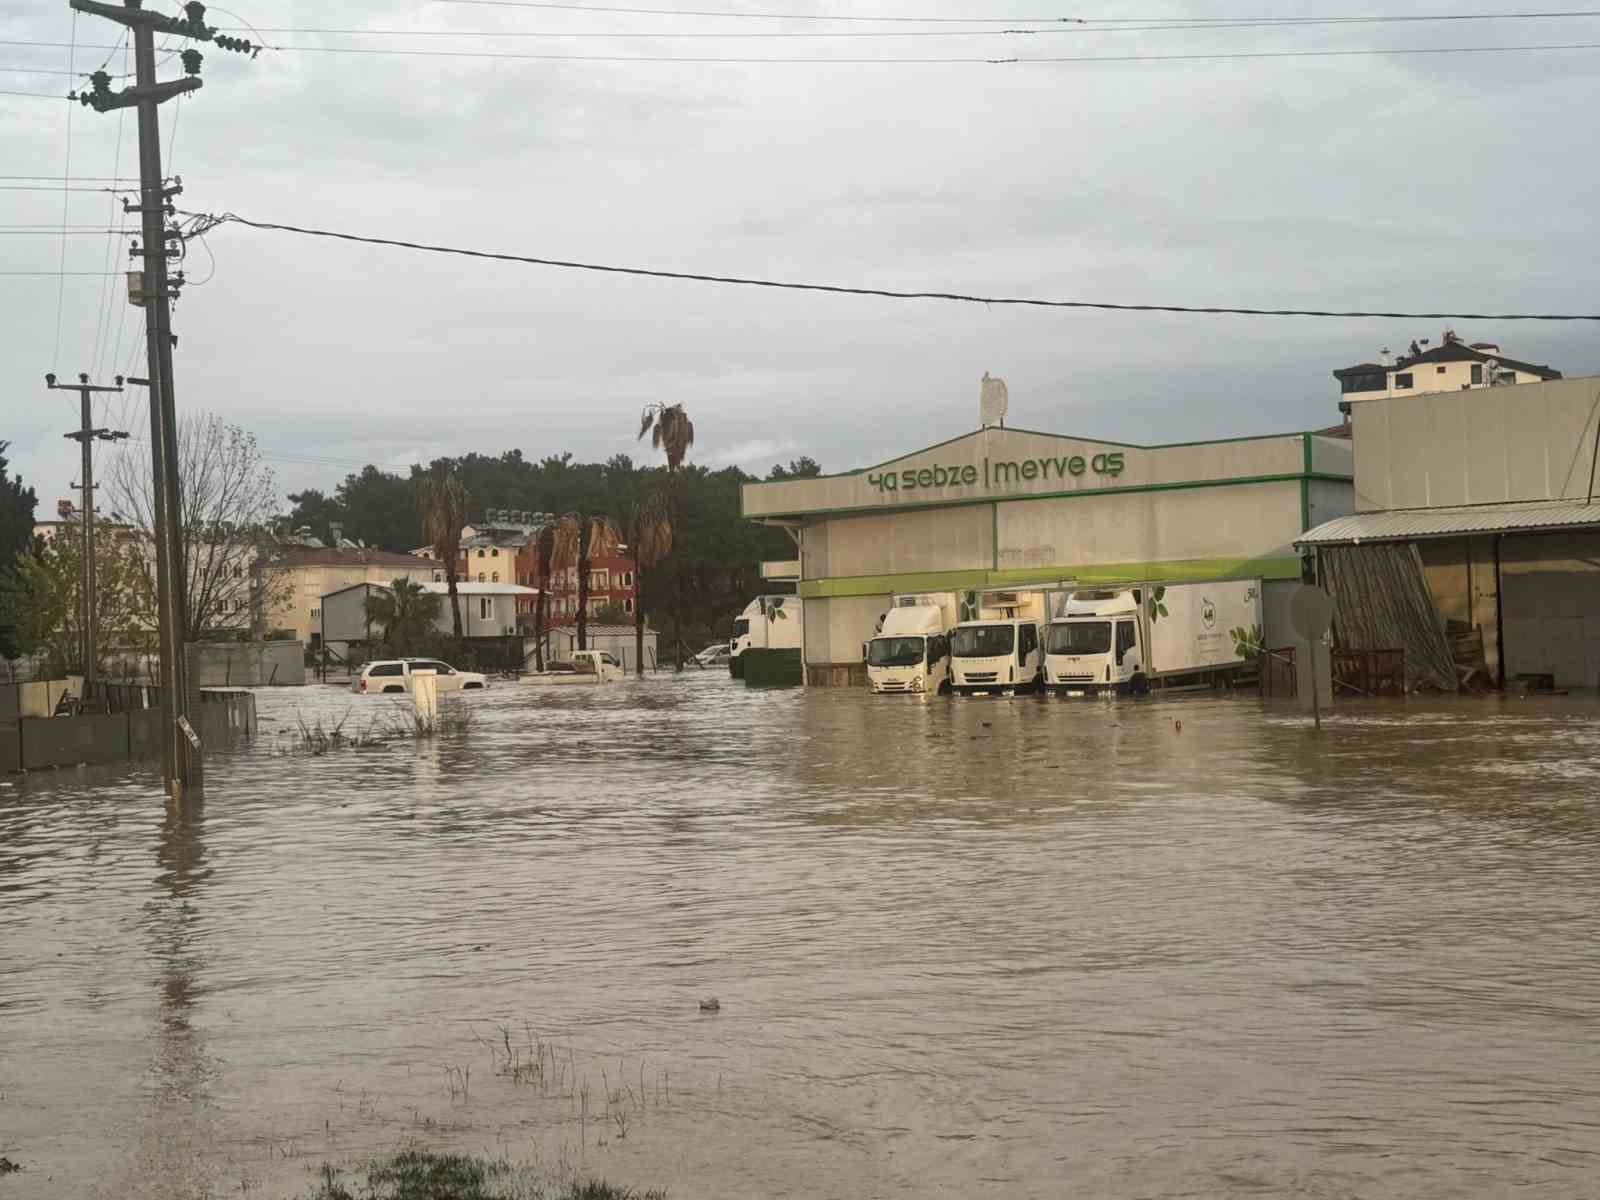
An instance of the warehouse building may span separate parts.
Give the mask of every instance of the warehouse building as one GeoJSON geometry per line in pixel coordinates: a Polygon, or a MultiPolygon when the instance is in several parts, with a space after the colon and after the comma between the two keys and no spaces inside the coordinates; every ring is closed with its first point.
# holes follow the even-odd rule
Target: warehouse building
{"type": "Polygon", "coordinates": [[[1504,686],[1522,676],[1547,676],[1557,687],[1594,686],[1600,677],[1600,495],[1595,452],[1600,440],[1600,379],[1585,377],[1416,395],[1350,396],[1356,491],[1354,514],[1319,524],[1299,540],[1316,553],[1320,575],[1337,602],[1334,631],[1340,645],[1352,649],[1405,648],[1409,682],[1453,691],[1460,682],[1504,686]]]}
{"type": "Polygon", "coordinates": [[[862,649],[895,594],[935,591],[975,592],[990,588],[1070,582],[1092,585],[1153,581],[1261,578],[1264,582],[1264,620],[1269,645],[1289,641],[1288,595],[1303,573],[1297,541],[1309,528],[1352,512],[1351,449],[1345,436],[1305,433],[1150,446],[1003,427],[991,411],[993,424],[875,466],[831,476],[744,484],[742,502],[745,517],[789,529],[798,549],[798,593],[805,601],[803,659],[808,683],[846,684],[863,680],[862,649]]]}

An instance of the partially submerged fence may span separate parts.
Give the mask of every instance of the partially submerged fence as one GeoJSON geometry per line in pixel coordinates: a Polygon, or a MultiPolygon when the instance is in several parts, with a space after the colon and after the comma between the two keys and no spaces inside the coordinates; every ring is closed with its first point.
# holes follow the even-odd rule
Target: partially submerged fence
{"type": "MultiPolygon", "coordinates": [[[[23,684],[0,688],[0,772],[26,771],[90,763],[107,763],[157,757],[160,753],[160,711],[158,689],[126,685],[109,685],[105,711],[61,716],[37,716],[21,711],[23,684]]],[[[199,691],[201,701],[191,718],[206,752],[256,734],[255,696],[242,689],[208,688],[199,691]]]]}

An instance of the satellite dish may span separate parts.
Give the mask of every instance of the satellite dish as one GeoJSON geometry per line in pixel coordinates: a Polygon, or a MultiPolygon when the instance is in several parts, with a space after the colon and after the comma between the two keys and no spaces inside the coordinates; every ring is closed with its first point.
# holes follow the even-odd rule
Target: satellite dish
{"type": "Polygon", "coordinates": [[[1334,601],[1328,593],[1320,588],[1311,586],[1301,586],[1294,594],[1291,601],[1291,623],[1298,634],[1307,641],[1314,641],[1322,637],[1330,627],[1334,609],[1334,601]]]}
{"type": "Polygon", "coordinates": [[[1008,390],[1004,381],[985,372],[981,384],[980,406],[981,426],[985,428],[1003,425],[1008,407],[1008,390]]]}

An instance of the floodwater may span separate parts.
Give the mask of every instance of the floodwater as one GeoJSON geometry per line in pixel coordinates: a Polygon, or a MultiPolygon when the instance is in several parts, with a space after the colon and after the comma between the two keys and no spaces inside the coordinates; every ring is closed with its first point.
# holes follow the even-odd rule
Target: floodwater
{"type": "Polygon", "coordinates": [[[472,727],[425,743],[310,757],[282,752],[295,715],[362,722],[385,701],[318,687],[261,693],[259,741],[213,760],[203,807],[169,814],[150,770],[70,771],[0,781],[0,1152],[23,1168],[0,1179],[0,1198],[300,1196],[321,1167],[416,1140],[698,1197],[1060,1196],[1587,1197],[1600,1190],[1600,713],[1593,698],[1343,704],[1319,737],[1296,711],[1226,696],[1147,701],[921,700],[824,690],[756,692],[706,673],[560,693],[507,686],[467,699],[472,727]],[[503,1073],[507,1038],[522,1077],[503,1073]]]}

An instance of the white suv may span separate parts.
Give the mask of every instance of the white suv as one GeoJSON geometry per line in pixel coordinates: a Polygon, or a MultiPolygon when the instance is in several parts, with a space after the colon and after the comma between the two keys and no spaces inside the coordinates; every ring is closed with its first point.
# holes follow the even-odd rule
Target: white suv
{"type": "Polygon", "coordinates": [[[352,691],[362,694],[389,693],[402,693],[410,691],[410,677],[413,671],[431,670],[436,673],[438,691],[449,691],[488,688],[486,676],[480,673],[460,671],[438,660],[408,658],[395,660],[378,660],[365,665],[358,676],[352,680],[352,691]]]}

